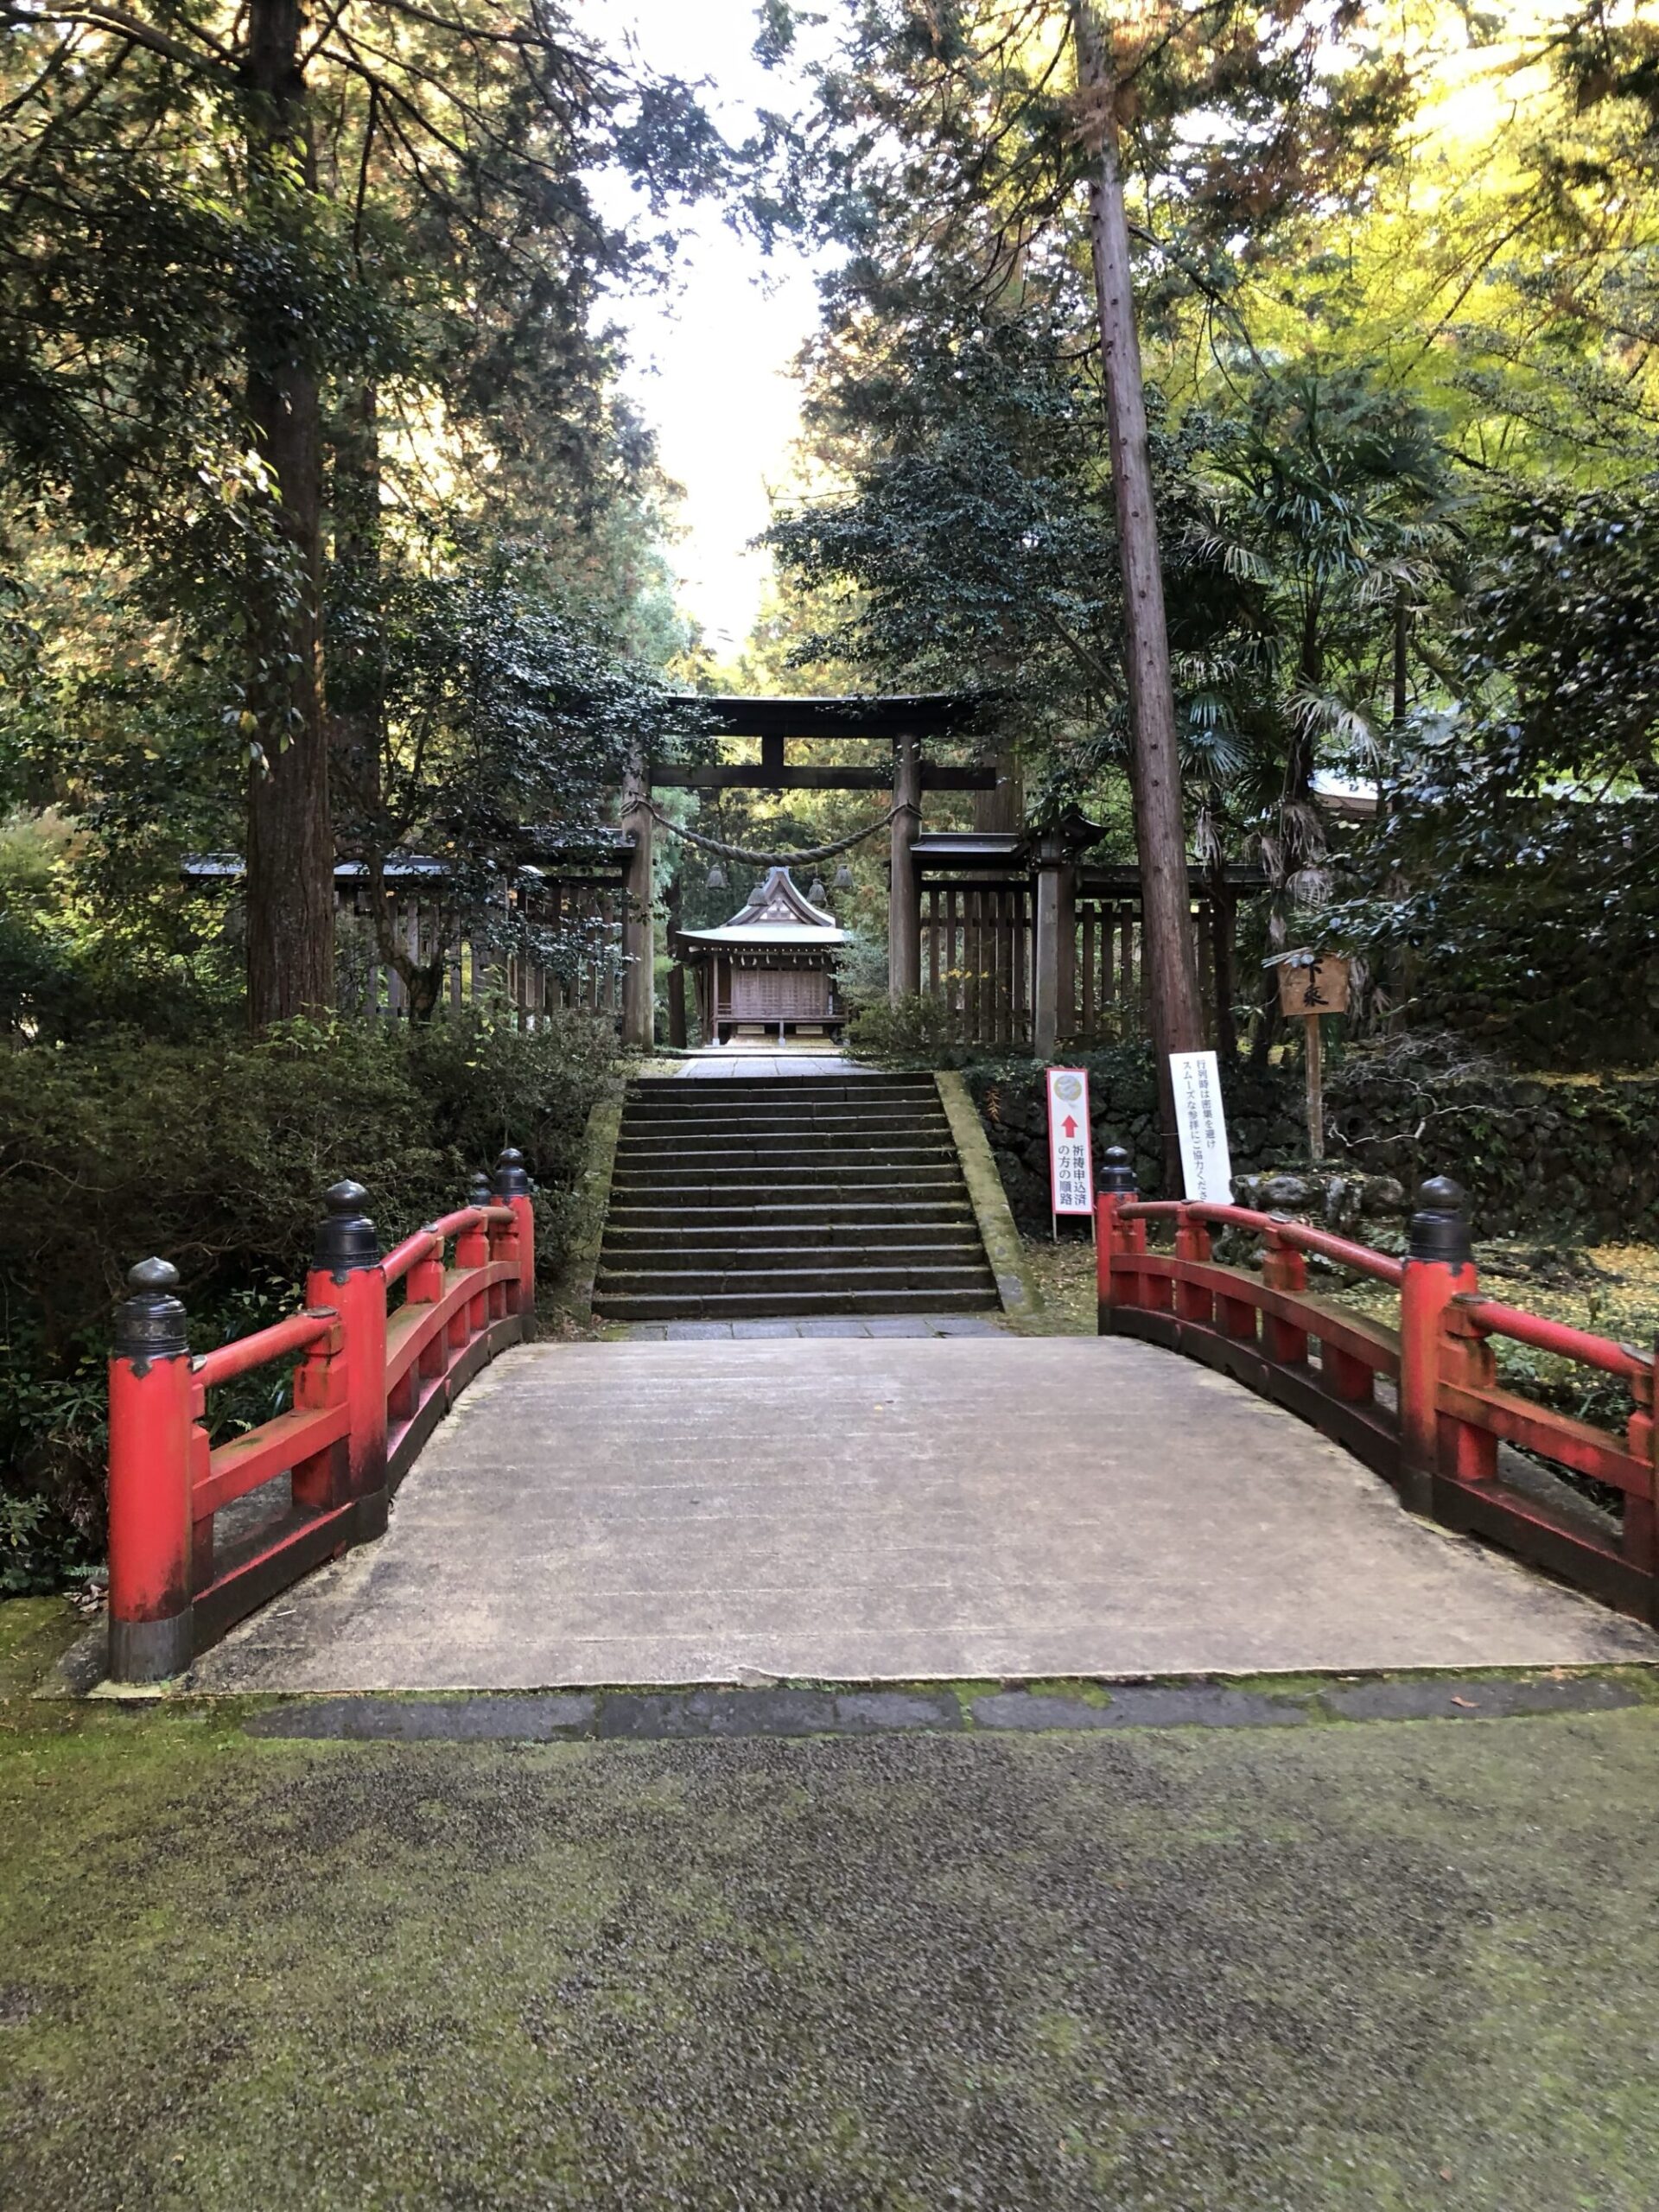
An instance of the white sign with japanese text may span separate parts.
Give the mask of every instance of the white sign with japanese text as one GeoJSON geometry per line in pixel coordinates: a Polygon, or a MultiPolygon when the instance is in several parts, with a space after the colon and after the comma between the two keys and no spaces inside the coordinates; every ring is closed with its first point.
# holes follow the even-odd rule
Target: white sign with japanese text
{"type": "Polygon", "coordinates": [[[1046,1072],[1052,1212],[1055,1215],[1092,1215],[1094,1205],[1088,1077],[1085,1070],[1050,1068],[1046,1072]]]}
{"type": "Polygon", "coordinates": [[[1207,1051],[1169,1055],[1186,1200],[1230,1205],[1233,1198],[1230,1154],[1216,1052],[1207,1051]]]}

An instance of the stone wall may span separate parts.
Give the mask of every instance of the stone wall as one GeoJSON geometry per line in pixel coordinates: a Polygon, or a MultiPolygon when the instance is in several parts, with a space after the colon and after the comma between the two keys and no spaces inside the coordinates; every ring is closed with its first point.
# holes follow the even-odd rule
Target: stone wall
{"type": "MultiPolygon", "coordinates": [[[[1353,1179],[1356,1189],[1306,1211],[1378,1217],[1389,1211],[1382,1185],[1393,1180],[1408,1194],[1426,1175],[1450,1173],[1467,1187],[1476,1233],[1489,1236],[1547,1231],[1604,1237],[1659,1238],[1659,1077],[1598,1076],[1547,1082],[1473,1059],[1451,1039],[1427,1037],[1350,1051],[1329,1065],[1326,1093],[1328,1177],[1353,1179]]],[[[971,1067],[964,1076],[984,1121],[1015,1218],[1032,1231],[1048,1227],[1047,1162],[1042,1069],[1030,1059],[971,1067]]],[[[1306,1155],[1301,1070],[1238,1068],[1223,1074],[1235,1179],[1287,1171],[1306,1173],[1306,1155]]],[[[1089,1069],[1096,1163],[1109,1144],[1129,1150],[1142,1196],[1164,1197],[1154,1080],[1149,1052],[1126,1046],[1078,1058],[1089,1069]]]]}

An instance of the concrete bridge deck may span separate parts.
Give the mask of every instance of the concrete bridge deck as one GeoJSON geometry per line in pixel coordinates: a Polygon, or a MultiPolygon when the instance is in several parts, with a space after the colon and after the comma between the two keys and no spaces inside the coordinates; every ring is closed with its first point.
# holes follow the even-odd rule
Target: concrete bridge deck
{"type": "Polygon", "coordinates": [[[474,1383],[429,1444],[398,1496],[389,1535],[300,1583],[203,1657],[190,1680],[212,1690],[480,1689],[807,1678],[846,1681],[1567,1665],[1659,1659],[1659,1637],[1497,1555],[1408,1516],[1386,1485],[1292,1416],[1203,1368],[1127,1339],[982,1336],[542,1344],[510,1351],[474,1383]]]}

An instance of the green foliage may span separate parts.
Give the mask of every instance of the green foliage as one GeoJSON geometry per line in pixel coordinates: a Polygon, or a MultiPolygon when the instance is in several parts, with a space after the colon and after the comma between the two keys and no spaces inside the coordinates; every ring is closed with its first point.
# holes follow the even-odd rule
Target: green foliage
{"type": "Polygon", "coordinates": [[[902,995],[895,1003],[881,997],[865,1006],[848,1024],[847,1041],[853,1056],[880,1065],[939,1068],[960,1067],[979,1056],[982,1048],[966,1046],[952,1040],[950,1012],[940,1001],[926,994],[902,995]]]}
{"type": "Polygon", "coordinates": [[[1420,717],[1392,787],[1387,819],[1355,857],[1352,898],[1330,920],[1389,975],[1415,1020],[1454,1027],[1532,1065],[1648,1063],[1659,1052],[1659,641],[1653,582],[1659,568],[1659,490],[1649,484],[1625,492],[1582,496],[1553,507],[1528,500],[1466,604],[1451,673],[1465,703],[1457,712],[1420,717]]]}
{"type": "MultiPolygon", "coordinates": [[[[327,1185],[348,1174],[364,1183],[385,1245],[461,1201],[468,1176],[510,1142],[522,1149],[538,1187],[538,1257],[550,1276],[558,1266],[587,1114],[607,1081],[615,1043],[605,1026],[571,1013],[528,1033],[474,1016],[423,1027],[289,1024],[253,1045],[228,1033],[173,1044],[132,1034],[103,1036],[92,1045],[0,1053],[0,1293],[5,1338],[0,1365],[0,1497],[23,1501],[14,1517],[17,1556],[67,1562],[95,1556],[101,1537],[105,1358],[111,1307],[131,1262],[156,1252],[178,1266],[197,1351],[250,1332],[295,1306],[327,1185]]],[[[230,1428],[276,1411],[269,1379],[256,1378],[219,1412],[230,1428]]]]}
{"type": "MultiPolygon", "coordinates": [[[[598,308],[606,286],[647,282],[667,265],[671,200],[716,181],[726,150],[688,89],[583,34],[559,8],[346,4],[301,39],[280,102],[259,97],[264,41],[293,29],[267,6],[8,18],[0,60],[0,810],[59,806],[85,831],[70,863],[73,944],[9,927],[4,966],[49,1033],[86,1026],[78,995],[87,964],[193,961],[204,944],[178,893],[182,853],[245,849],[249,794],[270,793],[261,767],[308,784],[321,822],[321,745],[291,754],[295,735],[329,728],[344,842],[353,852],[439,836],[470,850],[489,824],[488,867],[517,827],[595,821],[594,777],[636,731],[645,681],[630,656],[669,657],[683,639],[666,605],[659,476],[650,437],[619,390],[616,343],[598,308]],[[651,226],[610,222],[592,180],[607,168],[649,193],[651,226]],[[320,665],[308,611],[320,582],[328,615],[320,665]]],[[[309,976],[327,975],[318,945],[279,955],[309,976]]],[[[256,880],[251,942],[274,909],[256,880]]]]}

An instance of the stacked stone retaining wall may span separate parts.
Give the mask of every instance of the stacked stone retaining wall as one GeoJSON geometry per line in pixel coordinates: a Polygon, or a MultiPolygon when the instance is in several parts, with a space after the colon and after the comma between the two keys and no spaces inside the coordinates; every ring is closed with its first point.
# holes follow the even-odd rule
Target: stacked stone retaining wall
{"type": "MultiPolygon", "coordinates": [[[[1442,1040],[1427,1039],[1350,1052],[1331,1065],[1325,1092],[1329,1169],[1395,1180],[1408,1192],[1427,1174],[1451,1173],[1466,1185],[1478,1232],[1489,1236],[1563,1230],[1608,1238],[1659,1236],[1659,1076],[1601,1076],[1547,1080],[1469,1061],[1442,1040]]],[[[964,1077],[983,1119],[1015,1219],[1030,1230],[1048,1226],[1047,1161],[1041,1067],[1025,1059],[969,1068],[964,1077]]],[[[1240,1066],[1222,1074],[1236,1177],[1305,1166],[1306,1153],[1301,1070],[1240,1066]]],[[[1131,1047],[1077,1057],[1090,1072],[1096,1158],[1111,1143],[1129,1150],[1143,1195],[1165,1196],[1156,1094],[1150,1054],[1131,1047]]]]}

